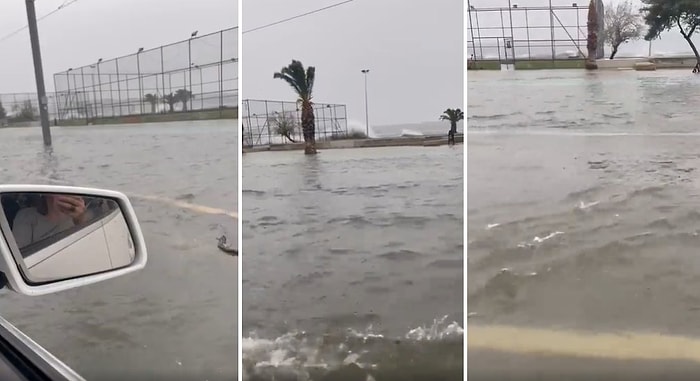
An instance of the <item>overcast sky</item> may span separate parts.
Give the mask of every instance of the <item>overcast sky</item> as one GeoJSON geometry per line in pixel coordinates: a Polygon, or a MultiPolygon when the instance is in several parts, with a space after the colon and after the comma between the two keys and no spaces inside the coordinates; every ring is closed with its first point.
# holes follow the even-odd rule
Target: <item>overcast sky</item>
{"type": "MultiPolygon", "coordinates": [[[[53,91],[53,73],[96,62],[98,58],[107,59],[136,52],[139,47],[150,48],[189,38],[192,31],[199,30],[200,35],[238,25],[237,6],[236,0],[79,0],[42,21],[38,24],[47,91],[53,91]]],[[[29,34],[26,29],[13,37],[0,42],[0,93],[27,92],[36,92],[29,34]]],[[[0,0],[0,38],[28,24],[24,0],[0,0]]],[[[56,9],[67,0],[36,0],[38,18],[56,9]]]]}
{"type": "MultiPolygon", "coordinates": [[[[496,12],[477,11],[481,8],[492,8],[503,7],[508,8],[508,0],[469,0],[470,4],[478,9],[470,14],[474,30],[474,35],[478,35],[476,29],[476,14],[479,23],[483,44],[488,45],[488,40],[482,37],[490,36],[502,36],[503,31],[499,29],[487,31],[484,28],[501,26],[500,14],[496,12]]],[[[679,54],[687,54],[692,55],[692,51],[677,29],[662,34],[661,39],[652,42],[652,54],[666,55],[679,54]]],[[[576,39],[576,25],[580,26],[580,35],[582,39],[586,39],[586,24],[587,10],[581,10],[577,21],[577,12],[573,10],[556,10],[555,14],[567,28],[565,29],[576,39]]],[[[643,40],[623,44],[619,49],[618,56],[648,56],[649,43],[643,40]]],[[[528,23],[532,26],[549,26],[549,14],[546,10],[528,12],[528,23]]],[[[550,0],[511,0],[512,4],[516,4],[522,7],[547,6],[550,0]]],[[[550,31],[546,28],[530,31],[530,40],[541,39],[550,39],[550,31]]],[[[513,11],[513,26],[525,26],[525,13],[521,11],[513,11]]],[[[581,5],[588,5],[589,0],[553,0],[554,5],[569,6],[576,1],[581,5]]],[[[556,39],[567,39],[568,36],[564,28],[558,26],[555,30],[556,39]]],[[[527,40],[526,30],[515,30],[515,39],[527,40]]],[[[575,52],[576,48],[572,43],[570,47],[562,47],[558,49],[558,53],[575,52]]],[[[504,23],[508,29],[510,16],[509,12],[504,12],[504,23]]],[[[604,5],[617,4],[625,0],[604,0],[604,5]]],[[[527,48],[516,48],[516,55],[527,54],[527,48]]],[[[642,8],[641,0],[632,0],[635,8],[642,8]]],[[[471,39],[471,28],[467,19],[467,40],[471,39]]],[[[539,52],[551,55],[551,48],[541,48],[539,52]]],[[[484,52],[485,57],[491,54],[498,55],[497,50],[489,53],[484,52]]],[[[606,45],[606,55],[610,54],[610,47],[606,45]]],[[[473,54],[471,44],[469,44],[469,55],[473,54]]],[[[585,42],[580,48],[586,52],[585,42]]],[[[700,42],[697,34],[694,41],[700,42]]],[[[505,33],[509,35],[507,28],[505,33]]],[[[558,23],[557,18],[554,25],[558,23]]]]}
{"type": "MultiPolygon", "coordinates": [[[[244,99],[296,100],[292,89],[280,79],[273,79],[273,74],[294,59],[302,61],[304,66],[316,66],[315,101],[319,103],[338,103],[347,105],[351,128],[358,124],[364,125],[365,118],[363,69],[369,69],[369,109],[370,125],[402,124],[436,120],[445,108],[463,108],[463,0],[356,0],[347,4],[279,25],[243,35],[242,73],[242,91],[244,99]]],[[[243,31],[272,22],[339,2],[339,0],[243,0],[243,31]]]]}

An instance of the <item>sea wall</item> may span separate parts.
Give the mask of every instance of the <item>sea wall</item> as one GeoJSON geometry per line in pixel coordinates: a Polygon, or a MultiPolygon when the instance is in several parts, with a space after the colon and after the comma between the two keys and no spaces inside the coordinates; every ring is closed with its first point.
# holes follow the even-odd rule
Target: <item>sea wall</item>
{"type": "MultiPolygon", "coordinates": [[[[416,137],[378,138],[372,139],[353,139],[326,141],[319,141],[316,145],[318,150],[331,149],[370,148],[383,147],[411,146],[422,147],[447,145],[447,136],[418,136],[416,137]]],[[[304,150],[304,143],[303,143],[275,144],[267,146],[244,148],[244,152],[279,151],[304,150]]],[[[456,143],[464,143],[464,134],[456,134],[455,139],[456,143]]]]}
{"type": "MultiPolygon", "coordinates": [[[[632,58],[617,58],[612,60],[604,59],[596,61],[599,69],[606,70],[634,69],[634,64],[642,62],[652,62],[656,64],[657,69],[679,69],[688,68],[692,69],[696,62],[695,56],[689,56],[687,57],[658,57],[648,58],[644,57],[632,58]]],[[[557,69],[585,69],[585,61],[578,59],[559,59],[555,60],[515,60],[515,70],[534,70],[557,69]]],[[[471,61],[468,65],[468,70],[501,70],[501,63],[497,60],[480,60],[478,61],[471,61]]]]}

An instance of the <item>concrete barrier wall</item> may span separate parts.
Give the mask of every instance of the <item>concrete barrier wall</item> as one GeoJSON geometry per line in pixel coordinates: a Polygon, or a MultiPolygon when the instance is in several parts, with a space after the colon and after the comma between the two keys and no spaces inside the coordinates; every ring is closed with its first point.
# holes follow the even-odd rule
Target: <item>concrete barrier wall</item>
{"type": "Polygon", "coordinates": [[[696,61],[695,57],[683,57],[681,58],[657,58],[650,60],[656,64],[658,68],[692,68],[696,65],[696,61]]]}
{"type": "Polygon", "coordinates": [[[238,108],[226,108],[224,109],[202,110],[182,112],[178,112],[158,114],[149,114],[125,116],[110,118],[99,118],[87,120],[83,119],[58,120],[58,126],[84,126],[90,124],[124,124],[145,123],[162,122],[185,121],[209,120],[224,119],[237,119],[238,115],[238,108]]]}
{"type": "Polygon", "coordinates": [[[25,122],[7,122],[4,124],[0,121],[0,126],[5,127],[11,128],[30,127],[40,127],[41,125],[40,121],[27,121],[25,122]]]}
{"type": "Polygon", "coordinates": [[[634,69],[636,63],[642,63],[651,62],[656,64],[657,69],[672,69],[691,68],[695,66],[696,61],[694,57],[688,57],[670,58],[658,57],[656,58],[623,58],[611,60],[597,60],[598,68],[601,69],[634,69]]]}
{"type": "Polygon", "coordinates": [[[641,58],[632,58],[630,59],[598,60],[596,62],[599,69],[604,70],[633,69],[637,63],[645,62],[649,62],[649,59],[641,58]]]}
{"type": "MultiPolygon", "coordinates": [[[[317,142],[317,149],[339,149],[362,148],[394,147],[405,146],[434,146],[447,145],[447,137],[439,136],[427,136],[425,137],[408,137],[386,138],[346,140],[325,141],[317,142]]],[[[245,148],[243,152],[279,151],[304,150],[304,143],[290,143],[288,144],[274,144],[269,146],[259,147],[245,148]]],[[[464,143],[464,134],[457,134],[455,137],[455,143],[464,143]]]]}
{"type": "MultiPolygon", "coordinates": [[[[596,61],[599,69],[607,70],[634,69],[635,64],[641,62],[652,62],[656,64],[658,69],[673,69],[692,68],[696,62],[695,56],[689,56],[687,57],[654,57],[616,58],[612,60],[606,59],[600,59],[596,61]]],[[[515,70],[559,69],[584,69],[584,61],[577,59],[566,60],[560,59],[555,60],[515,60],[515,70]]],[[[477,61],[470,61],[468,70],[501,70],[500,62],[492,60],[481,60],[477,61]]]]}

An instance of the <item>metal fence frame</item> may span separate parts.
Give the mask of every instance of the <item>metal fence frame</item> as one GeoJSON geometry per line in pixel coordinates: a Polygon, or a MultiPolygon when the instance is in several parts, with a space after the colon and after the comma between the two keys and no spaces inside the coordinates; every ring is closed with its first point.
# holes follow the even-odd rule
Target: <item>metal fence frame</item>
{"type": "Polygon", "coordinates": [[[56,116],[58,120],[107,118],[184,111],[222,110],[237,107],[238,102],[237,51],[237,26],[146,50],[140,48],[136,53],[104,61],[100,59],[91,64],[54,74],[56,116]],[[165,96],[175,94],[179,91],[189,92],[193,97],[188,100],[176,102],[172,107],[166,103],[165,96]]]}
{"type": "MultiPolygon", "coordinates": [[[[472,0],[467,0],[467,48],[470,61],[490,61],[497,60],[503,63],[512,63],[517,60],[524,61],[547,59],[551,60],[568,59],[572,57],[561,57],[556,50],[564,47],[576,49],[578,54],[578,58],[584,58],[587,54],[587,32],[588,0],[579,0],[581,4],[574,0],[567,0],[568,5],[562,5],[565,0],[548,0],[548,6],[521,6],[512,0],[507,0],[508,6],[477,8],[471,4],[472,0]],[[545,25],[532,25],[529,17],[533,12],[547,13],[549,17],[549,23],[545,25]],[[492,23],[485,25],[479,19],[479,14],[498,14],[500,22],[496,24],[492,23]],[[564,14],[575,12],[577,20],[575,26],[562,22],[564,14]],[[532,52],[533,48],[543,49],[547,48],[552,53],[547,57],[535,57],[532,52]],[[536,30],[549,30],[548,38],[534,38],[530,35],[536,30]],[[524,26],[514,22],[513,15],[524,13],[524,26]],[[498,50],[497,58],[486,58],[484,50],[498,50]],[[558,31],[563,31],[566,38],[557,37],[558,31]],[[523,39],[518,37],[523,34],[523,39]]],[[[604,21],[604,9],[602,0],[597,1],[599,31],[603,31],[604,21]]],[[[604,41],[600,32],[596,58],[604,58],[604,41]]],[[[521,0],[521,2],[532,4],[532,0],[521,0]]]]}
{"type": "MultiPolygon", "coordinates": [[[[283,144],[289,141],[277,133],[273,124],[281,114],[288,117],[295,122],[296,127],[292,136],[296,142],[303,142],[303,137],[301,129],[301,111],[296,102],[286,101],[258,100],[244,99],[242,103],[242,121],[243,147],[267,146],[271,144],[283,144]]],[[[317,141],[331,140],[348,136],[347,119],[347,105],[335,104],[313,103],[315,119],[315,135],[317,141]]]]}
{"type": "MultiPolygon", "coordinates": [[[[4,123],[13,123],[17,122],[24,123],[40,120],[38,98],[36,93],[26,92],[28,93],[8,93],[0,94],[0,103],[6,114],[6,117],[4,123]],[[20,117],[23,108],[28,108],[34,117],[30,119],[24,119],[20,117]]],[[[52,118],[56,113],[56,98],[54,93],[47,93],[49,114],[52,118]]]]}

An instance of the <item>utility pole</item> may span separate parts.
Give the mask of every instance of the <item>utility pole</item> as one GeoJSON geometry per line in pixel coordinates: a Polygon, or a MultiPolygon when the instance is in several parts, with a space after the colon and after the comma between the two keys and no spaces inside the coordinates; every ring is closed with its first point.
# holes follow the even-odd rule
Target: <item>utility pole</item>
{"type": "Polygon", "coordinates": [[[364,69],[360,71],[364,74],[365,94],[365,102],[366,122],[366,135],[368,139],[369,137],[369,131],[368,110],[368,102],[367,81],[367,75],[369,71],[369,69],[364,69]]]}
{"type": "Polygon", "coordinates": [[[52,146],[50,130],[48,110],[48,99],[46,95],[39,41],[37,24],[34,0],[26,0],[26,8],[33,58],[38,99],[39,101],[39,108],[44,146],[52,146]]]}

